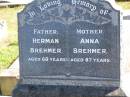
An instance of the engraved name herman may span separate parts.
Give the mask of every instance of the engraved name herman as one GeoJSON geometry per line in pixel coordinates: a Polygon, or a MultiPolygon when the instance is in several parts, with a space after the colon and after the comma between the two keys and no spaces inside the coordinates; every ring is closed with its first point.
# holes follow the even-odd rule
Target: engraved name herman
{"type": "Polygon", "coordinates": [[[38,38],[33,38],[32,41],[35,45],[35,43],[40,44],[40,43],[47,44],[59,44],[59,39],[50,39],[38,38]]]}

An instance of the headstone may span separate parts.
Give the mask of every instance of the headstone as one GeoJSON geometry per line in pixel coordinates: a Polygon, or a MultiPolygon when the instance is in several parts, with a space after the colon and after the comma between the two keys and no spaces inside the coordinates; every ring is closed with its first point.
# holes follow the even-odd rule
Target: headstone
{"type": "Polygon", "coordinates": [[[120,84],[120,12],[112,7],[110,3],[106,1],[96,0],[36,0],[29,4],[22,12],[18,14],[19,28],[18,27],[19,35],[20,61],[20,81],[13,93],[13,97],[76,97],[103,96],[119,88],[120,84]]]}

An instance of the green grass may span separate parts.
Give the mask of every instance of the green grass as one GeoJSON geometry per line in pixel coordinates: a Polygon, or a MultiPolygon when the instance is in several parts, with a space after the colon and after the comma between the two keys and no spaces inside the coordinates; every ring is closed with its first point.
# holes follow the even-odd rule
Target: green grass
{"type": "Polygon", "coordinates": [[[117,2],[118,5],[122,7],[122,8],[126,10],[130,10],[130,1],[128,2],[117,2]]]}
{"type": "Polygon", "coordinates": [[[18,47],[15,43],[14,45],[11,45],[7,47],[1,48],[0,49],[0,65],[1,63],[0,68],[3,69],[8,68],[13,61],[17,58],[18,54],[18,47]]]}
{"type": "Polygon", "coordinates": [[[8,8],[10,7],[6,8],[0,8],[0,21],[1,19],[4,20],[2,19],[6,20],[8,28],[8,32],[17,32],[17,13],[21,11],[23,8],[23,6],[19,6],[21,7],[8,8]]]}
{"type": "Polygon", "coordinates": [[[17,12],[18,12],[23,9],[23,5],[22,7],[6,8],[0,8],[0,20],[6,20],[7,25],[8,29],[7,27],[8,33],[8,37],[4,40],[1,42],[0,43],[1,47],[0,45],[0,70],[3,69],[7,68],[15,61],[18,56],[18,40],[17,35],[18,37],[17,24],[17,12]]]}

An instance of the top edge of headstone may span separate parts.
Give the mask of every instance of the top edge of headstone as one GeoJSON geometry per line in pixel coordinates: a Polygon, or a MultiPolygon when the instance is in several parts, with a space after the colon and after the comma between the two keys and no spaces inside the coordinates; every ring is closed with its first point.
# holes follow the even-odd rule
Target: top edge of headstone
{"type": "MultiPolygon", "coordinates": [[[[94,3],[101,4],[105,3],[109,6],[105,6],[103,7],[108,7],[113,9],[115,11],[119,11],[117,12],[122,11],[122,8],[116,4],[117,3],[113,0],[86,0],[94,3]]],[[[32,5],[38,5],[44,2],[49,1],[67,1],[65,0],[32,0],[32,1],[28,3],[22,11],[18,13],[18,15],[23,13],[29,10],[31,6],[32,8],[32,5]]],[[[74,0],[76,1],[86,1],[84,0],[74,0]]],[[[73,1],[73,0],[72,0],[72,1],[73,1]]]]}
{"type": "MultiPolygon", "coordinates": [[[[27,22],[26,19],[27,17],[31,19],[32,21],[33,19],[31,18],[38,17],[44,17],[44,12],[50,13],[52,7],[58,7],[58,12],[62,11],[61,10],[61,8],[66,10],[71,9],[71,14],[75,15],[75,10],[76,6],[82,6],[85,8],[81,8],[83,14],[82,15],[87,11],[94,16],[97,17],[97,16],[106,21],[107,21],[111,20],[107,17],[111,17],[115,15],[115,13],[116,11],[119,15],[120,13],[120,11],[114,8],[111,4],[111,3],[105,0],[87,0],[89,1],[81,0],[34,0],[34,1],[28,4],[24,9],[24,10],[19,13],[18,12],[18,17],[20,18],[19,22],[22,26],[27,22]]],[[[98,25],[102,23],[94,23],[98,25]]],[[[54,13],[54,12],[50,14],[56,15],[54,13]]],[[[117,24],[115,23],[114,23],[115,25],[117,24]]],[[[114,21],[114,16],[113,19],[114,21]]],[[[35,24],[34,22],[33,24],[35,24]]],[[[60,17],[60,14],[59,15],[60,17]]]]}

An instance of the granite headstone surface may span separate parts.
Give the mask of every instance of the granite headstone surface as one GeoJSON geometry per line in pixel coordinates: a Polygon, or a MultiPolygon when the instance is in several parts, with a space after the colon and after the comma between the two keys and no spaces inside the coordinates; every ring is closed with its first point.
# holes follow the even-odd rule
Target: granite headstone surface
{"type": "Polygon", "coordinates": [[[26,6],[24,10],[18,14],[18,21],[19,41],[20,63],[20,79],[19,83],[13,93],[13,97],[75,97],[98,96],[103,96],[112,91],[116,89],[120,86],[120,12],[112,7],[110,3],[106,1],[102,0],[36,0],[26,6]]]}

